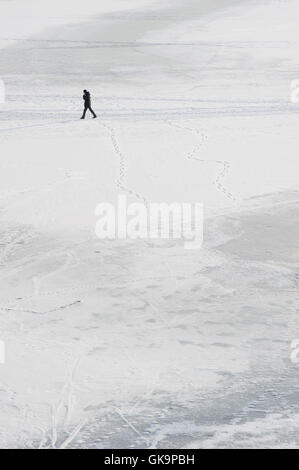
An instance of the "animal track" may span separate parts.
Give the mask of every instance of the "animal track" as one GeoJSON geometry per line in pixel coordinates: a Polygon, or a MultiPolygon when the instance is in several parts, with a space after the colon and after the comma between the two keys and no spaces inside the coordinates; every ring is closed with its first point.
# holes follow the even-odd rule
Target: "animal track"
{"type": "Polygon", "coordinates": [[[166,122],[169,126],[175,127],[179,129],[187,130],[191,132],[195,132],[199,136],[200,134],[201,142],[198,144],[196,144],[191,152],[187,154],[187,158],[192,160],[196,160],[205,163],[216,163],[222,165],[222,168],[216,176],[215,180],[211,183],[216,186],[216,188],[220,191],[229,199],[236,201],[236,197],[222,184],[222,180],[229,174],[231,166],[230,162],[225,160],[209,160],[197,157],[196,155],[200,153],[202,147],[204,142],[207,137],[197,129],[192,128],[187,126],[181,126],[168,120],[164,122],[166,122]]]}
{"type": "Polygon", "coordinates": [[[148,207],[149,203],[145,196],[131,189],[127,186],[126,179],[126,159],[125,155],[121,152],[116,136],[114,128],[107,124],[106,122],[102,121],[100,124],[108,130],[110,134],[110,138],[113,146],[114,151],[119,158],[119,177],[116,182],[117,186],[120,190],[130,194],[140,200],[144,203],[145,207],[148,207]]]}

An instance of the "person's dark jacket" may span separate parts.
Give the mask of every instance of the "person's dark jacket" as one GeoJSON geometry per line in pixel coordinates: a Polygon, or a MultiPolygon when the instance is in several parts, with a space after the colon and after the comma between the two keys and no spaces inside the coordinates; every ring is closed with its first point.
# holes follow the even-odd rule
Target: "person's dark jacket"
{"type": "Polygon", "coordinates": [[[83,95],[84,104],[86,108],[90,107],[91,105],[91,99],[90,94],[89,92],[85,92],[83,95]]]}

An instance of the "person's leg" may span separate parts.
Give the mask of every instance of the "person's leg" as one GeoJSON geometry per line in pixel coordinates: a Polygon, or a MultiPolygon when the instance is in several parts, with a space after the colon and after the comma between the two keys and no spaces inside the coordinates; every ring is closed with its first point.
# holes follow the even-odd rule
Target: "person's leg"
{"type": "Polygon", "coordinates": [[[89,109],[91,113],[92,113],[94,118],[96,118],[97,117],[93,110],[92,109],[90,105],[89,108],[89,109]]]}
{"type": "Polygon", "coordinates": [[[84,107],[84,111],[82,116],[81,119],[84,119],[86,114],[86,112],[88,108],[84,107]]]}

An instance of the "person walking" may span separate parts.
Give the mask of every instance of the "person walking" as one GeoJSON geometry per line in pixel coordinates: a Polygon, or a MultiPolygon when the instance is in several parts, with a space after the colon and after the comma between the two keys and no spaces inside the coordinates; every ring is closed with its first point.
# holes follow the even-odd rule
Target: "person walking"
{"type": "Polygon", "coordinates": [[[93,115],[94,120],[97,116],[94,112],[92,108],[91,107],[91,99],[90,92],[86,90],[83,91],[84,109],[83,114],[81,118],[81,119],[85,119],[86,111],[89,110],[93,115]]]}

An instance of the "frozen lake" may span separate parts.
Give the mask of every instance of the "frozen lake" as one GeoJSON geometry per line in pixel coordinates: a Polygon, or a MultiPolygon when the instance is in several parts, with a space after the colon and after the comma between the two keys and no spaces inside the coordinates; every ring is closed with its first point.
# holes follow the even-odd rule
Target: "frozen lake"
{"type": "Polygon", "coordinates": [[[6,356],[0,367],[0,448],[141,448],[298,447],[298,365],[291,361],[291,342],[299,338],[298,323],[299,242],[298,237],[299,193],[298,151],[299,105],[291,101],[291,81],[299,79],[298,52],[298,1],[213,1],[177,0],[173,2],[111,0],[107,2],[67,2],[12,1],[0,1],[0,76],[6,88],[5,104],[0,104],[0,277],[0,341],[4,341],[6,356]],[[115,203],[119,193],[126,194],[130,202],[202,202],[205,208],[204,241],[201,250],[185,250],[180,240],[99,240],[95,234],[95,207],[102,202],[115,203]],[[83,88],[89,89],[98,119],[81,121],[83,88]]]}

